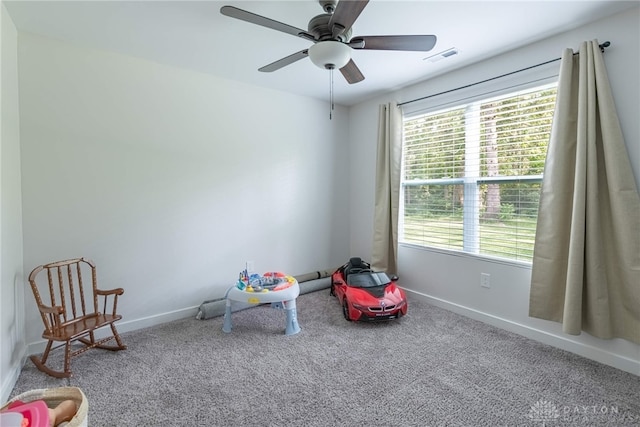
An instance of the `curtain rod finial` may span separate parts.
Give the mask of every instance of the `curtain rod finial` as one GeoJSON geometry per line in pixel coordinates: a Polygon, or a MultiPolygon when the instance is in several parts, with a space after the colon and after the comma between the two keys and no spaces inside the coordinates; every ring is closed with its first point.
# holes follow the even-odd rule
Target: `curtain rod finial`
{"type": "Polygon", "coordinates": [[[609,47],[612,44],[608,41],[605,41],[605,42],[599,45],[601,51],[604,52],[605,48],[609,47]]]}

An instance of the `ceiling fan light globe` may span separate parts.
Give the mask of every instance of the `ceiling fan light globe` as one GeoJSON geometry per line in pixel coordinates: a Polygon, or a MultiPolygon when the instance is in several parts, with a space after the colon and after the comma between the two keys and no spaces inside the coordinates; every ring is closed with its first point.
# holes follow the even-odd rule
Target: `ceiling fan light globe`
{"type": "Polygon", "coordinates": [[[309,47],[308,54],[310,59],[315,65],[322,69],[339,69],[345,66],[351,59],[351,48],[347,45],[343,43],[335,41],[321,41],[309,47]]]}

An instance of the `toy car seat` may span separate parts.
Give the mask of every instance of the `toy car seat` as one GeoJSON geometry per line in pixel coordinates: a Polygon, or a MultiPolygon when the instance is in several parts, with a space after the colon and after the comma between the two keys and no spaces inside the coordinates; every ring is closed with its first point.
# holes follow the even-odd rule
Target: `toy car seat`
{"type": "Polygon", "coordinates": [[[363,262],[361,258],[357,257],[351,257],[345,271],[345,279],[349,275],[363,272],[370,271],[370,265],[365,262],[363,262]]]}

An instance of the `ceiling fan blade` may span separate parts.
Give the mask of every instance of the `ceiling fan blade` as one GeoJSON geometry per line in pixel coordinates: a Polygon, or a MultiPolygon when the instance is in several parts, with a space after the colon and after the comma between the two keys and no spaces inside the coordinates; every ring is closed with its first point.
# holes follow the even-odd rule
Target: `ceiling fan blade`
{"type": "Polygon", "coordinates": [[[330,19],[328,26],[333,31],[333,37],[336,37],[344,31],[350,29],[356,20],[367,5],[369,0],[339,0],[335,10],[330,19]]]}
{"type": "Polygon", "coordinates": [[[264,72],[272,72],[280,69],[295,62],[304,58],[308,56],[308,48],[300,51],[269,64],[260,68],[259,67],[259,71],[264,72]]]}
{"type": "Polygon", "coordinates": [[[275,30],[303,38],[308,40],[315,41],[315,37],[306,31],[256,14],[231,6],[222,6],[220,12],[224,15],[275,30]]]}
{"type": "Polygon", "coordinates": [[[341,73],[349,84],[357,83],[365,79],[359,68],[356,65],[352,58],[344,67],[340,68],[341,73]]]}
{"type": "Polygon", "coordinates": [[[434,46],[438,38],[433,35],[388,35],[386,36],[360,36],[354,37],[350,40],[349,44],[352,48],[357,49],[382,50],[417,51],[430,51],[434,46]]]}

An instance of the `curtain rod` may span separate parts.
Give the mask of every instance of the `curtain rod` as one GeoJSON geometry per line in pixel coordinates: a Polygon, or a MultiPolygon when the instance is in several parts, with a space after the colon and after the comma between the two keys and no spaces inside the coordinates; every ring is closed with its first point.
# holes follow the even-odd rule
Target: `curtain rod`
{"type": "MultiPolygon", "coordinates": [[[[544,65],[558,61],[563,58],[559,57],[554,59],[550,60],[534,65],[497,76],[473,83],[448,90],[434,94],[403,102],[398,104],[399,107],[404,105],[423,100],[433,97],[456,91],[491,81],[508,76],[514,74],[525,71],[544,65]]],[[[604,52],[605,48],[609,47],[612,44],[608,41],[606,41],[599,45],[601,51],[604,52]]],[[[574,55],[578,55],[577,51],[574,55]]]]}

